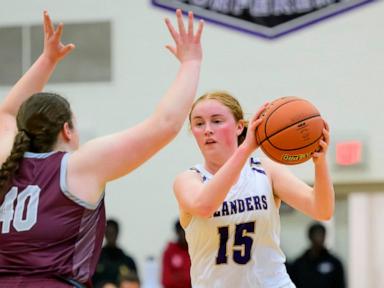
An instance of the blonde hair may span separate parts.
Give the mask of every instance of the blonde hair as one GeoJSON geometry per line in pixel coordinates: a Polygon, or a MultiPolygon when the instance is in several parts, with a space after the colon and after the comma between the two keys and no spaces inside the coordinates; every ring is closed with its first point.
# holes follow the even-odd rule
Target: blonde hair
{"type": "Polygon", "coordinates": [[[228,108],[231,112],[236,122],[243,121],[244,125],[244,128],[242,132],[238,137],[238,146],[244,141],[247,131],[248,122],[244,118],[244,113],[240,104],[238,100],[226,91],[211,91],[213,92],[208,92],[199,97],[193,104],[190,111],[189,116],[189,121],[191,124],[191,115],[193,111],[197,104],[203,101],[208,100],[215,100],[219,102],[228,108]]]}

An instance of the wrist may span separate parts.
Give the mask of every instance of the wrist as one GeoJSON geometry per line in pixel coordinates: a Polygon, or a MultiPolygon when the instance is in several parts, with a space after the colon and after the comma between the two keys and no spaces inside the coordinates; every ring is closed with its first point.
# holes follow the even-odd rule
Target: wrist
{"type": "Polygon", "coordinates": [[[253,153],[254,149],[254,148],[250,146],[250,145],[245,142],[243,142],[238,148],[239,153],[243,154],[248,157],[253,153]]]}
{"type": "Polygon", "coordinates": [[[44,65],[51,66],[56,66],[59,61],[59,59],[57,58],[50,57],[50,56],[43,52],[40,56],[41,57],[39,57],[41,61],[44,65]]]}
{"type": "Polygon", "coordinates": [[[315,167],[320,167],[318,168],[325,166],[327,166],[327,161],[325,157],[316,157],[318,158],[314,158],[313,160],[315,167]]]}
{"type": "Polygon", "coordinates": [[[193,66],[200,67],[201,65],[202,59],[187,59],[189,60],[185,60],[181,61],[181,65],[184,66],[193,66]]]}

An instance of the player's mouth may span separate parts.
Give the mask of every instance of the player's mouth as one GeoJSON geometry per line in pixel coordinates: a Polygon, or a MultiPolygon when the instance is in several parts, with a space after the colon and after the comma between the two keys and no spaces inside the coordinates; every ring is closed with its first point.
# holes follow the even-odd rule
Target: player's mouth
{"type": "Polygon", "coordinates": [[[217,143],[215,140],[208,138],[210,139],[206,139],[205,141],[205,145],[211,145],[217,143]]]}

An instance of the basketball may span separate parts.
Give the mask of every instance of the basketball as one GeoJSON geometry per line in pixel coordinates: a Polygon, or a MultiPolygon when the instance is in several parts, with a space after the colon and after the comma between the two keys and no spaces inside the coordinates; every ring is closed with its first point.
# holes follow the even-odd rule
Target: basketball
{"type": "Polygon", "coordinates": [[[318,110],[312,103],[307,100],[292,96],[279,98],[272,101],[260,117],[264,120],[257,128],[256,133],[256,139],[264,153],[270,158],[275,161],[283,164],[292,165],[303,163],[311,158],[313,153],[320,147],[318,142],[322,139],[324,123],[318,110]]]}

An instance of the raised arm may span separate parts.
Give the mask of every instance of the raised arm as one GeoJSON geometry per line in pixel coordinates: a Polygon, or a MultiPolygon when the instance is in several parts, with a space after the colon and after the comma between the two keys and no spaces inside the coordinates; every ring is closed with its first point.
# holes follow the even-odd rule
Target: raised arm
{"type": "Polygon", "coordinates": [[[63,24],[59,25],[55,31],[47,11],[44,11],[44,48],[41,55],[13,87],[0,105],[0,163],[3,163],[10,152],[17,129],[16,124],[16,115],[22,103],[36,92],[40,92],[48,81],[57,64],[74,49],[74,45],[72,44],[65,45],[61,43],[61,38],[63,30],[63,24]]]}
{"type": "Polygon", "coordinates": [[[204,22],[200,21],[196,32],[194,31],[193,14],[189,13],[187,31],[184,25],[181,10],[176,11],[178,26],[178,31],[174,28],[169,20],[165,21],[176,46],[166,46],[180,62],[180,67],[175,80],[161,100],[153,114],[142,122],[131,128],[115,134],[93,140],[85,144],[72,154],[69,160],[68,169],[69,188],[77,195],[76,191],[85,190],[81,187],[91,187],[85,195],[78,195],[83,199],[92,202],[98,197],[105,183],[128,173],[140,165],[152,156],[172,140],[180,130],[186,117],[196,93],[198,83],[202,53],[200,42],[204,22]]]}
{"type": "Polygon", "coordinates": [[[44,48],[42,53],[40,56],[30,68],[12,88],[0,107],[2,113],[6,113],[15,117],[16,117],[19,108],[24,101],[36,92],[40,92],[48,81],[57,64],[74,49],[74,45],[72,44],[65,45],[61,43],[61,38],[63,30],[63,24],[59,24],[56,30],[55,30],[48,14],[45,10],[44,15],[44,48]]]}
{"type": "Polygon", "coordinates": [[[266,164],[268,170],[271,174],[273,188],[276,196],[291,206],[309,216],[317,220],[328,220],[332,217],[334,210],[334,193],[333,184],[330,175],[326,158],[326,154],[330,140],[328,123],[325,123],[325,127],[323,133],[323,140],[320,141],[321,151],[313,153],[313,158],[315,173],[315,179],[314,186],[311,187],[296,177],[286,168],[271,161],[264,161],[263,164],[266,164]]]}

